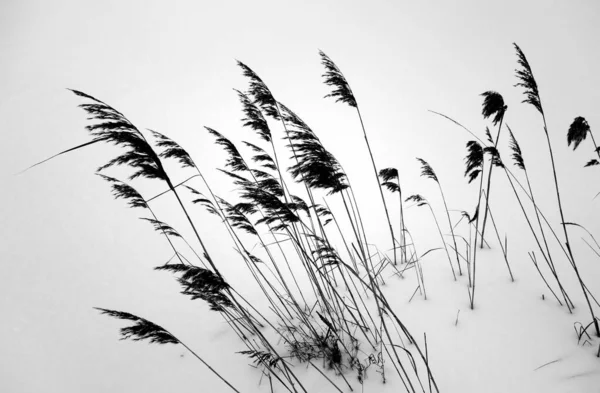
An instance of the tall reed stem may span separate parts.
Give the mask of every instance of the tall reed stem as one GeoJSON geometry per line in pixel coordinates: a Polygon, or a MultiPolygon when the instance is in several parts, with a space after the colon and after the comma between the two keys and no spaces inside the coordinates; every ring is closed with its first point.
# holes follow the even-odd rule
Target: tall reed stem
{"type": "MultiPolygon", "coordinates": [[[[481,232],[482,239],[484,238],[484,234],[485,232],[488,213],[489,205],[490,192],[491,182],[493,170],[494,165],[490,165],[487,181],[486,196],[486,206],[484,211],[484,215],[481,232]]],[[[494,147],[497,148],[498,143],[502,126],[504,116],[502,116],[499,125],[496,139],[494,143],[494,147]]],[[[483,250],[483,241],[482,241],[480,246],[483,250]]],[[[494,158],[490,157],[490,161],[494,158]]]]}
{"type": "Polygon", "coordinates": [[[556,168],[550,140],[544,113],[542,111],[542,115],[544,126],[544,130],[549,150],[551,161],[554,181],[561,220],[561,223],[565,238],[565,244],[571,260],[573,268],[576,274],[592,317],[595,330],[598,337],[600,337],[600,326],[595,315],[584,284],[572,252],[565,220],[562,205],[557,177],[556,168]]]}
{"type": "Polygon", "coordinates": [[[366,131],[360,111],[357,104],[356,108],[359,118],[365,141],[367,146],[371,161],[374,172],[375,178],[380,192],[380,196],[384,207],[386,217],[390,232],[391,237],[394,256],[394,264],[397,264],[396,248],[394,234],[393,229],[389,215],[388,209],[385,200],[381,184],[380,183],[377,169],[372,152],[369,141],[367,136],[366,131]]]}

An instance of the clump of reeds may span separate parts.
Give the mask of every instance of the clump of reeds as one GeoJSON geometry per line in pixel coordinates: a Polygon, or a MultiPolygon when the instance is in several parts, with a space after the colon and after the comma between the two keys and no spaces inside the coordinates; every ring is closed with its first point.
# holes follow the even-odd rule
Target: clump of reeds
{"type": "MultiPolygon", "coordinates": [[[[587,302],[597,334],[600,330],[589,297],[593,297],[584,283],[570,247],[567,225],[565,220],[550,139],[536,81],[524,53],[515,44],[519,65],[517,86],[525,88],[525,102],[532,105],[541,113],[550,156],[565,246],[536,203],[522,151],[508,123],[509,144],[516,167],[525,174],[526,188],[503,163],[498,146],[507,108],[502,96],[494,91],[484,92],[482,115],[498,128],[495,139],[486,127],[486,142],[457,122],[442,114],[477,138],[468,142],[465,176],[470,184],[480,178],[475,212],[463,212],[461,220],[453,223],[439,178],[427,161],[419,158],[422,176],[437,182],[450,230],[445,236],[430,203],[418,193],[403,199],[398,168],[377,169],[357,101],[346,78],[329,56],[319,52],[330,97],[356,109],[381,198],[392,242],[392,258],[369,243],[350,178],[334,155],[321,141],[314,130],[295,112],[277,99],[264,81],[242,61],[237,63],[248,82],[247,90],[235,90],[242,109],[241,127],[248,129],[241,146],[210,126],[205,128],[227,155],[220,172],[235,186],[235,194],[224,197],[217,195],[185,148],[161,132],[140,130],[116,109],[89,94],[72,90],[86,102],[80,105],[92,121],[86,128],[93,139],[52,157],[102,142],[121,148],[120,153],[98,168],[98,174],[111,185],[113,196],[148,214],[144,219],[166,239],[173,253],[169,262],[154,269],[174,273],[184,295],[201,300],[231,327],[246,349],[241,351],[269,379],[291,392],[307,392],[294,370],[294,362],[307,363],[339,391],[338,383],[326,373],[331,369],[352,390],[345,375],[350,369],[362,384],[370,367],[375,367],[384,382],[389,378],[387,374],[392,368],[406,392],[425,391],[424,379],[430,390],[438,388],[429,365],[427,347],[425,353],[391,306],[382,288],[384,270],[391,265],[401,277],[404,270],[414,267],[419,291],[427,298],[420,260],[434,248],[418,256],[412,240],[409,253],[403,203],[408,201],[430,209],[455,280],[455,266],[448,246],[453,249],[458,271],[462,276],[461,258],[467,263],[470,309],[474,309],[478,242],[482,248],[488,213],[510,275],[514,279],[507,255],[507,240],[502,241],[489,204],[493,167],[505,173],[541,255],[559,288],[559,296],[542,273],[535,252],[529,254],[540,275],[559,303],[574,306],[565,290],[548,243],[549,233],[557,241],[575,272],[587,302]],[[230,284],[219,269],[221,256],[212,253],[197,228],[201,212],[197,206],[220,219],[239,258],[238,262],[256,284],[269,311],[263,311],[230,284]],[[153,212],[152,201],[171,194],[195,236],[191,241],[153,212]],[[165,190],[152,198],[143,195],[130,184],[140,178],[160,182],[165,190]],[[399,224],[395,233],[382,188],[398,195],[399,224]],[[128,183],[103,173],[116,165],[130,168],[128,183]],[[465,218],[469,229],[468,240],[454,230],[465,218]],[[166,162],[177,165],[183,177],[166,172],[166,162]],[[273,143],[279,132],[287,143],[284,152],[273,143]],[[455,239],[464,239],[466,253],[462,256],[455,239]],[[291,182],[299,183],[299,195],[291,194],[291,182]],[[489,162],[485,191],[484,185],[486,154],[489,162]],[[264,333],[265,328],[272,329],[277,342],[264,333]],[[337,202],[340,211],[330,208],[328,201],[337,202]],[[525,206],[529,199],[536,220],[525,206]],[[397,249],[404,269],[397,268],[397,249]],[[361,361],[359,350],[369,355],[361,361]],[[333,242],[334,236],[342,240],[340,245],[333,242]],[[261,251],[251,251],[257,243],[261,251]]],[[[134,324],[121,330],[122,338],[161,344],[181,344],[233,390],[238,391],[199,356],[165,328],[127,312],[99,309],[102,313],[134,324]]],[[[586,119],[577,116],[568,131],[567,141],[575,149],[590,135],[599,158],[600,154],[586,119]]],[[[599,165],[595,158],[585,166],[599,165]]]]}
{"type": "MultiPolygon", "coordinates": [[[[520,207],[522,213],[533,236],[538,251],[554,278],[560,293],[559,297],[541,271],[535,252],[530,252],[529,255],[544,282],[560,304],[565,304],[570,312],[574,306],[562,283],[562,279],[555,263],[556,256],[552,253],[549,244],[549,233],[563,252],[576,275],[592,318],[592,322],[598,335],[600,335],[600,328],[589,297],[595,299],[585,284],[574,257],[567,227],[570,223],[565,221],[563,205],[557,177],[556,165],[538,85],[535,79],[530,65],[521,49],[515,44],[519,67],[515,72],[519,82],[515,85],[524,89],[525,98],[523,102],[532,105],[542,116],[543,128],[551,162],[551,171],[553,178],[558,210],[561,220],[563,239],[559,237],[541,210],[536,200],[521,149],[510,127],[506,126],[509,132],[509,144],[515,166],[525,174],[525,185],[503,164],[498,147],[498,142],[507,107],[502,97],[498,93],[491,91],[483,93],[484,99],[482,114],[486,119],[491,117],[494,125],[498,124],[498,132],[496,138],[492,137],[491,132],[486,128],[486,140],[482,139],[462,124],[444,114],[430,111],[451,121],[475,137],[477,141],[468,142],[470,153],[467,159],[467,170],[465,174],[471,181],[481,174],[479,158],[474,161],[474,153],[481,150],[490,156],[490,166],[487,191],[482,191],[481,182],[479,194],[486,197],[485,217],[490,211],[489,204],[492,167],[496,166],[503,170],[520,207]],[[534,218],[526,207],[522,197],[531,202],[534,218]],[[481,148],[475,147],[475,143],[481,144],[481,148]]],[[[590,134],[594,147],[594,152],[600,156],[600,151],[596,144],[587,121],[582,117],[576,117],[567,132],[567,141],[575,150],[590,134]]],[[[494,224],[497,235],[510,275],[514,280],[507,257],[506,239],[503,243],[494,224]]],[[[593,158],[585,166],[595,166],[599,161],[593,158]]],[[[475,217],[480,217],[479,202],[475,217]]],[[[485,241],[483,235],[485,223],[481,231],[481,240],[485,241]]],[[[473,252],[473,262],[477,253],[473,252]]]]}
{"type": "MultiPolygon", "coordinates": [[[[383,381],[387,380],[385,364],[390,364],[407,392],[421,391],[425,377],[429,386],[437,387],[425,355],[404,324],[395,313],[381,288],[384,268],[397,261],[396,249],[400,249],[401,262],[415,264],[420,287],[424,290],[422,271],[415,258],[407,256],[402,200],[397,172],[383,171],[382,178],[387,188],[399,193],[400,213],[399,239],[395,238],[381,186],[378,181],[393,244],[393,259],[379,252],[372,253],[348,176],[333,154],[324,146],[315,133],[296,113],[276,99],[263,80],[246,64],[237,62],[250,84],[246,91],[236,90],[242,109],[242,126],[253,132],[246,135],[254,141],[243,141],[244,150],[215,129],[205,128],[227,155],[224,168],[219,170],[235,184],[237,194],[224,198],[216,195],[200,169],[184,148],[164,134],[152,130],[142,131],[130,122],[123,114],[102,101],[79,91],[73,92],[88,101],[80,105],[92,122],[87,128],[93,138],[91,142],[67,150],[61,154],[101,142],[106,142],[121,148],[122,152],[97,170],[103,172],[116,165],[128,167],[133,171],[128,181],[144,178],[162,183],[166,190],[152,197],[145,197],[128,183],[104,174],[99,175],[110,184],[115,198],[124,199],[129,207],[145,209],[150,217],[141,217],[166,239],[174,253],[169,262],[155,269],[173,273],[182,288],[182,294],[203,301],[226,322],[248,349],[238,352],[248,357],[268,378],[292,392],[306,392],[291,363],[280,353],[285,350],[292,359],[308,363],[340,391],[337,383],[315,364],[314,360],[323,360],[323,368],[334,370],[352,390],[344,374],[347,369],[354,370],[361,384],[370,365],[376,364],[383,381]],[[229,283],[219,269],[220,257],[212,254],[197,228],[198,214],[190,205],[197,205],[220,218],[243,265],[257,285],[270,309],[269,313],[262,312],[229,283]],[[156,216],[151,206],[154,200],[172,194],[194,234],[195,242],[189,242],[181,232],[156,216]],[[343,205],[350,230],[341,226],[331,208],[316,203],[317,193],[326,198],[337,198],[343,205]],[[278,123],[283,132],[289,159],[285,160],[273,141],[278,123]],[[166,169],[165,161],[177,165],[185,178],[176,182],[166,169]],[[347,255],[342,256],[329,238],[335,231],[340,235],[347,255]],[[290,193],[289,181],[302,184],[305,194],[301,196],[290,193]],[[262,331],[267,327],[272,328],[283,345],[273,343],[262,331]],[[249,238],[261,245],[261,255],[255,255],[248,244],[249,238]],[[362,352],[370,353],[367,363],[360,361],[357,354],[362,345],[362,352]],[[301,287],[298,275],[303,275],[308,287],[301,287]],[[180,249],[183,244],[193,257],[180,249]],[[411,344],[415,355],[404,345],[411,344]]],[[[127,313],[101,309],[104,313],[117,318],[134,321],[135,325],[122,331],[124,337],[156,343],[184,344],[159,325],[127,313]]],[[[346,80],[332,60],[320,52],[325,71],[325,83],[333,88],[331,96],[357,109],[374,171],[378,174],[355,98],[346,80]]]]}

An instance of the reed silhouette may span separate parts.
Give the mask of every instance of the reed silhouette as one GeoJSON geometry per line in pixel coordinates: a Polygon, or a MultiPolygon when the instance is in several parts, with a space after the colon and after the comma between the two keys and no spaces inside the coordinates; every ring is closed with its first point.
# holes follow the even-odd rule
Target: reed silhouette
{"type": "MultiPolygon", "coordinates": [[[[291,392],[307,392],[294,367],[306,363],[339,392],[342,384],[354,390],[346,375],[353,372],[361,385],[369,368],[376,368],[384,382],[394,373],[402,390],[410,392],[440,391],[430,367],[426,336],[424,351],[392,306],[383,289],[385,269],[392,269],[401,277],[406,269],[414,268],[418,291],[427,299],[421,259],[432,251],[444,248],[455,282],[463,275],[461,259],[466,262],[470,308],[475,309],[477,247],[483,248],[488,214],[512,281],[514,277],[509,263],[507,237],[501,238],[490,205],[493,170],[505,174],[537,248],[529,255],[540,276],[559,304],[571,310],[574,306],[564,286],[564,273],[558,270],[556,261],[563,256],[550,247],[555,241],[575,273],[588,306],[595,332],[600,337],[600,328],[590,298],[600,307],[585,283],[570,244],[568,227],[574,230],[586,229],[565,219],[553,152],[538,86],[523,51],[515,44],[518,65],[516,85],[524,90],[524,102],[533,106],[541,115],[548,148],[562,235],[558,235],[536,201],[522,149],[505,119],[507,108],[503,97],[495,91],[483,92],[482,116],[498,128],[494,139],[488,127],[483,138],[448,116],[433,111],[474,136],[466,145],[465,172],[468,184],[479,181],[476,209],[471,214],[463,210],[460,220],[453,223],[440,180],[430,164],[418,157],[422,176],[436,182],[443,202],[449,233],[445,234],[428,200],[416,193],[404,199],[399,169],[391,167],[378,170],[357,100],[344,74],[326,54],[319,50],[325,85],[332,89],[326,96],[356,109],[374,175],[392,241],[391,256],[369,243],[349,174],[312,128],[294,111],[276,99],[264,80],[246,64],[236,61],[248,83],[247,89],[234,89],[241,106],[241,125],[246,131],[240,145],[212,127],[204,128],[227,157],[218,171],[236,190],[230,195],[219,197],[185,148],[159,131],[138,129],[123,113],[91,95],[75,90],[71,91],[85,102],[80,105],[91,123],[85,127],[92,140],[60,152],[30,168],[67,153],[102,142],[117,147],[120,153],[97,168],[98,175],[109,184],[114,198],[125,201],[128,207],[142,210],[147,216],[143,217],[168,243],[173,255],[167,263],[154,269],[174,274],[183,295],[206,302],[213,313],[223,320],[247,349],[238,351],[274,383],[291,392]],[[268,310],[263,310],[254,299],[246,299],[218,268],[225,263],[213,244],[207,243],[198,229],[204,213],[219,217],[232,245],[268,310]],[[442,245],[419,255],[405,220],[405,202],[429,207],[442,245]],[[169,194],[194,236],[191,240],[152,210],[153,202],[169,194]],[[500,144],[502,127],[507,129],[512,161],[518,170],[514,174],[501,158],[500,144]],[[140,178],[156,182],[165,190],[154,196],[146,196],[131,185],[140,178]],[[383,189],[398,195],[398,221],[395,233],[383,189]],[[105,174],[115,166],[127,167],[130,172],[127,182],[105,174]],[[553,277],[547,280],[539,266],[542,259],[553,277]],[[467,222],[468,235],[456,230],[461,222],[467,222]],[[279,137],[287,141],[283,149],[273,142],[279,137]],[[465,253],[458,248],[457,239],[464,241],[465,253]],[[335,202],[340,208],[331,210],[329,202],[335,202]],[[359,353],[368,354],[367,360],[361,360],[359,353]]],[[[230,388],[239,391],[172,333],[157,324],[126,312],[97,308],[102,314],[134,323],[120,330],[122,338],[158,344],[181,344],[230,388]]],[[[586,118],[576,117],[569,128],[566,141],[575,150],[589,135],[599,159],[600,153],[586,118]]],[[[594,157],[586,166],[599,165],[594,157]]],[[[600,246],[588,244],[595,252],[600,246]]]]}

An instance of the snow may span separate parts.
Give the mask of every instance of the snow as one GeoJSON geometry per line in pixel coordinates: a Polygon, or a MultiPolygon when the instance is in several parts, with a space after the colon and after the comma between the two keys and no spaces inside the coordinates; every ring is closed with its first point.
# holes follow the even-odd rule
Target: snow
{"type": "MultiPolygon", "coordinates": [[[[598,131],[597,58],[596,5],[542,7],[516,2],[491,6],[464,3],[458,16],[456,5],[386,4],[363,8],[354,4],[336,4],[348,11],[348,19],[341,18],[337,8],[298,4],[293,11],[279,9],[281,4],[239,4],[233,16],[231,6],[166,8],[118,4],[119,13],[109,7],[62,3],[63,7],[25,2],[7,6],[0,41],[9,61],[0,63],[4,94],[0,107],[3,142],[0,206],[0,392],[18,393],[41,392],[230,392],[229,388],[181,346],[120,341],[118,330],[127,324],[101,315],[93,306],[130,312],[167,328],[242,392],[270,392],[268,380],[239,351],[247,349],[221,317],[201,301],[185,298],[172,274],[152,270],[172,257],[168,244],[121,201],[113,201],[107,184],[92,173],[115,154],[114,148],[96,145],[58,158],[17,176],[12,175],[37,161],[87,140],[85,115],[75,107],[82,102],[62,88],[80,88],[126,113],[141,129],[148,127],[166,133],[188,149],[220,196],[231,197],[234,186],[214,168],[223,166],[225,156],[201,127],[210,125],[239,144],[244,140],[259,143],[249,131],[241,129],[239,103],[230,88],[246,86],[232,58],[239,58],[256,69],[281,100],[302,116],[344,166],[354,186],[370,242],[385,252],[391,246],[358,119],[352,109],[325,99],[317,48],[322,47],[343,69],[356,93],[379,168],[399,167],[404,196],[420,193],[429,200],[450,245],[445,214],[437,185],[419,176],[418,156],[429,161],[444,187],[453,223],[476,206],[477,186],[464,179],[465,143],[473,138],[454,124],[426,110],[447,113],[482,137],[487,122],[481,119],[481,92],[498,88],[508,104],[507,121],[521,144],[538,203],[562,242],[563,238],[539,113],[522,102],[522,90],[514,88],[516,60],[510,40],[517,40],[531,61],[540,87],[557,162],[566,220],[583,225],[599,238],[597,168],[582,168],[591,150],[585,141],[575,154],[566,144],[566,129],[575,116],[586,116],[594,132],[598,131]],[[296,14],[312,28],[296,29],[288,16],[296,14]],[[263,38],[266,31],[272,33],[273,44],[263,38]],[[251,27],[243,17],[255,17],[251,27]]],[[[429,362],[440,393],[600,392],[600,340],[591,329],[580,341],[576,331],[592,321],[574,273],[555,240],[549,237],[557,269],[576,307],[571,313],[550,294],[527,254],[534,250],[546,279],[555,288],[504,174],[495,171],[490,204],[501,236],[507,235],[508,257],[515,279],[512,283],[490,222],[485,236],[491,247],[478,250],[475,309],[470,308],[466,273],[454,281],[444,250],[431,251],[421,259],[428,299],[419,294],[413,268],[399,277],[390,266],[383,272],[385,296],[423,350],[426,333],[429,362]]],[[[268,307],[217,218],[188,203],[202,236],[229,283],[267,315],[268,307]]],[[[600,259],[585,242],[595,245],[581,228],[569,227],[571,242],[581,274],[593,294],[600,300],[600,259]]],[[[420,255],[442,244],[427,207],[407,207],[405,220],[420,255]]],[[[355,392],[399,392],[403,388],[386,356],[386,384],[372,364],[361,386],[355,370],[343,370],[355,392]]],[[[195,248],[194,235],[168,195],[154,202],[158,215],[182,233],[195,248]]],[[[308,392],[338,391],[310,366],[290,360],[308,392]]],[[[328,199],[344,230],[349,231],[342,203],[334,196],[328,199]]],[[[153,182],[134,183],[148,197],[164,190],[153,182]]],[[[499,145],[504,159],[521,182],[522,174],[510,164],[505,133],[499,145]]],[[[268,326],[262,330],[284,356],[287,348],[268,326]]],[[[398,223],[397,201],[386,193],[393,225],[398,223]]],[[[280,157],[287,157],[280,129],[273,125],[280,157]]],[[[264,258],[254,238],[242,235],[248,249],[264,258]]],[[[330,370],[325,373],[345,392],[349,391],[343,379],[330,370]]],[[[360,362],[378,353],[361,342],[360,362]]],[[[331,237],[345,259],[339,236],[330,223],[331,237]]],[[[125,180],[129,172],[117,169],[109,174],[125,180]]],[[[307,276],[297,271],[300,286],[308,288],[307,276]]],[[[457,228],[461,236],[469,236],[463,221],[457,228]]],[[[169,167],[179,181],[188,175],[169,167]]],[[[185,245],[178,244],[184,254],[193,257],[185,245]]]]}

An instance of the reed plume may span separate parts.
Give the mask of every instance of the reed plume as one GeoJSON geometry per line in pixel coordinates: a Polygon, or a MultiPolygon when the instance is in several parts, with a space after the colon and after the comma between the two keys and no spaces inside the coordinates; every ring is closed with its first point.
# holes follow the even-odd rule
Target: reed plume
{"type": "Polygon", "coordinates": [[[237,61],[238,66],[242,69],[243,75],[249,79],[250,85],[248,92],[254,98],[254,102],[260,106],[262,110],[264,110],[266,114],[276,120],[280,119],[277,103],[269,89],[259,76],[255,72],[242,62],[237,61]]]}
{"type": "Polygon", "coordinates": [[[489,118],[493,116],[492,122],[495,125],[502,121],[508,106],[505,105],[503,97],[497,92],[493,91],[486,91],[480,95],[484,97],[484,101],[482,107],[482,114],[485,119],[489,118]]]}
{"type": "Polygon", "coordinates": [[[543,117],[544,113],[542,106],[537,83],[533,75],[531,67],[525,56],[525,55],[518,45],[514,43],[514,47],[517,53],[518,63],[522,68],[515,70],[517,78],[519,81],[515,86],[524,88],[525,99],[521,102],[530,104],[538,110],[543,117]]]}
{"type": "Polygon", "coordinates": [[[469,178],[469,184],[477,178],[480,174],[482,170],[483,166],[483,162],[484,154],[482,146],[476,141],[469,141],[467,144],[468,154],[465,159],[466,163],[465,177],[469,178]]]}
{"type": "Polygon", "coordinates": [[[329,195],[338,193],[348,188],[347,177],[338,161],[323,145],[312,129],[293,112],[288,108],[282,105],[284,118],[293,126],[288,132],[288,137],[290,142],[289,146],[294,152],[292,159],[296,157],[296,163],[288,168],[288,170],[296,181],[306,183],[309,187],[314,188],[327,190],[329,195]]]}
{"type": "Polygon", "coordinates": [[[131,326],[120,328],[121,340],[125,340],[130,339],[134,341],[143,341],[147,340],[151,343],[162,344],[178,344],[179,340],[166,330],[160,326],[145,319],[126,312],[112,310],[101,308],[94,308],[101,312],[101,313],[117,319],[133,321],[135,323],[131,326]]]}
{"type": "Polygon", "coordinates": [[[325,97],[331,97],[335,99],[335,102],[340,102],[345,103],[352,107],[357,108],[357,103],[349,84],[345,77],[337,66],[323,51],[319,51],[322,63],[325,68],[325,74],[321,75],[325,78],[325,84],[333,88],[332,92],[326,95],[325,97]]]}
{"type": "Polygon", "coordinates": [[[177,281],[183,288],[182,294],[190,296],[192,300],[201,299],[207,302],[210,306],[210,310],[223,312],[228,308],[233,308],[234,306],[227,293],[230,287],[221,276],[217,275],[211,271],[197,266],[192,266],[184,264],[169,264],[155,267],[155,270],[164,271],[181,274],[177,281]]]}
{"type": "MultiPolygon", "coordinates": [[[[586,119],[580,116],[574,119],[569,128],[567,135],[567,140],[569,147],[573,142],[573,150],[576,150],[580,143],[585,140],[588,134],[591,138],[592,142],[594,146],[594,151],[600,159],[600,147],[597,146],[596,142],[590,127],[586,119]]],[[[600,162],[596,159],[591,159],[583,166],[586,167],[600,165],[600,162]]]]}
{"type": "Polygon", "coordinates": [[[588,123],[586,119],[580,116],[574,119],[570,126],[567,134],[567,138],[568,146],[571,146],[571,143],[573,143],[573,150],[576,150],[580,143],[585,140],[587,136],[591,131],[588,123]]]}
{"type": "Polygon", "coordinates": [[[512,156],[516,166],[521,169],[524,170],[526,169],[522,153],[520,146],[515,138],[513,133],[509,126],[508,128],[509,132],[510,139],[509,146],[512,151],[512,156]]]}
{"type": "Polygon", "coordinates": [[[234,172],[241,171],[241,172],[250,170],[249,169],[242,157],[236,146],[228,139],[217,131],[209,127],[204,127],[210,134],[216,138],[215,141],[216,144],[222,146],[224,150],[228,155],[226,161],[225,166],[229,168],[234,172]]]}
{"type": "Polygon", "coordinates": [[[240,393],[234,387],[198,355],[186,345],[165,329],[164,328],[145,319],[126,312],[112,310],[101,308],[94,308],[104,314],[117,319],[132,321],[135,323],[131,326],[120,328],[121,340],[130,339],[134,341],[148,341],[155,344],[181,344],[200,361],[213,373],[234,391],[240,393]]]}

